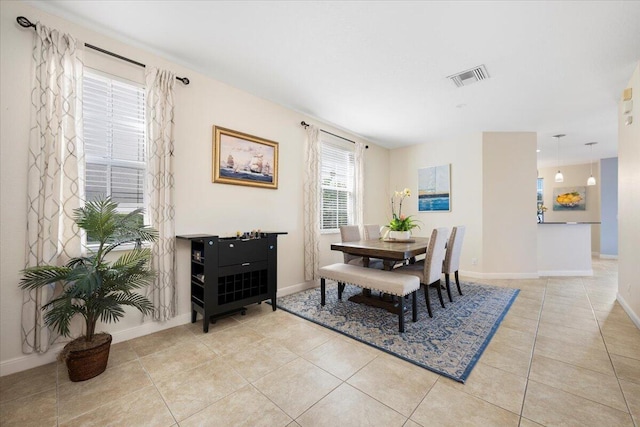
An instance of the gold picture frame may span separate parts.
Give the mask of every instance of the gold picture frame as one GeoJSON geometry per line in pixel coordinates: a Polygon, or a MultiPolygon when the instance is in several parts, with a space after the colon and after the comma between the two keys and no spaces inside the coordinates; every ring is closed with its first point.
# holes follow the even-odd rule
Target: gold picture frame
{"type": "Polygon", "coordinates": [[[278,143],[251,135],[213,125],[213,183],[219,183],[250,186],[273,189],[278,189],[278,143]]]}

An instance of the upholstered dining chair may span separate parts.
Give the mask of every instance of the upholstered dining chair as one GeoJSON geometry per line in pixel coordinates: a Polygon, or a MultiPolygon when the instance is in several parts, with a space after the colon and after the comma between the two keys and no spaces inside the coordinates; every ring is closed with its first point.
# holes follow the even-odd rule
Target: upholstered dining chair
{"type": "MultiPolygon", "coordinates": [[[[348,242],[357,241],[361,240],[361,237],[358,225],[349,225],[345,226],[340,226],[341,242],[348,242]]],[[[358,256],[350,255],[352,254],[343,253],[344,261],[345,264],[349,264],[362,266],[364,265],[363,258],[358,256]]],[[[383,264],[382,260],[375,258],[370,258],[369,263],[369,268],[376,268],[381,269],[383,268],[383,264]]]]}
{"type": "Polygon", "coordinates": [[[442,272],[445,276],[445,280],[446,288],[450,302],[452,302],[452,297],[450,287],[450,274],[454,274],[459,295],[462,295],[458,274],[459,267],[460,263],[461,249],[465,233],[465,226],[455,226],[452,230],[447,244],[445,258],[443,263],[442,272]]]}
{"type": "Polygon", "coordinates": [[[405,265],[392,270],[394,273],[415,275],[420,278],[420,283],[424,286],[426,303],[429,316],[433,318],[429,295],[429,286],[435,286],[437,290],[439,299],[442,307],[445,308],[440,282],[443,262],[445,255],[445,245],[448,234],[448,229],[443,227],[433,229],[429,242],[425,259],[412,264],[405,265]]]}
{"type": "Polygon", "coordinates": [[[378,239],[381,237],[380,230],[380,226],[375,224],[367,224],[365,225],[364,226],[364,239],[367,240],[378,239]]]}

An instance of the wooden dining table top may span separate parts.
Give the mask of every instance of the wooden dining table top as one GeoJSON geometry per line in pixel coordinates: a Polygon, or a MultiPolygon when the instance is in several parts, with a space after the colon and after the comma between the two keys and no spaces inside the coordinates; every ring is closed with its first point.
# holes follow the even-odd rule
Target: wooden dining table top
{"type": "Polygon", "coordinates": [[[339,251],[353,255],[360,256],[367,258],[378,258],[386,260],[401,261],[412,258],[418,255],[426,253],[430,239],[423,237],[414,237],[412,242],[394,241],[378,239],[365,240],[337,243],[331,244],[331,250],[339,251]]]}

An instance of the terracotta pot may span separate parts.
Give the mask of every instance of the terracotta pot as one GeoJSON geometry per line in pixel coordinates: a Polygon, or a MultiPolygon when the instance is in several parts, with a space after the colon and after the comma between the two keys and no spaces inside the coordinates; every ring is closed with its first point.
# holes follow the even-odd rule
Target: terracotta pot
{"type": "Polygon", "coordinates": [[[98,334],[107,336],[97,340],[96,346],[88,348],[79,349],[75,349],[85,338],[79,338],[67,344],[64,350],[66,363],[70,380],[74,382],[84,381],[96,377],[106,370],[112,340],[112,336],[108,334],[98,334]]]}

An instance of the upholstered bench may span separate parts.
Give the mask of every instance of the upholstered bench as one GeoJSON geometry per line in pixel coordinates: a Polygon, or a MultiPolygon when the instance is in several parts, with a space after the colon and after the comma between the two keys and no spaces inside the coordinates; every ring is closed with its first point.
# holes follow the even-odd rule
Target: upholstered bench
{"type": "Polygon", "coordinates": [[[319,275],[321,279],[321,305],[325,306],[325,279],[333,280],[338,282],[338,296],[340,300],[345,283],[368,289],[378,291],[398,297],[399,303],[399,331],[404,333],[404,296],[412,294],[412,320],[417,322],[417,296],[416,291],[420,289],[420,282],[417,276],[393,273],[393,272],[347,264],[337,263],[319,268],[319,275]]]}

